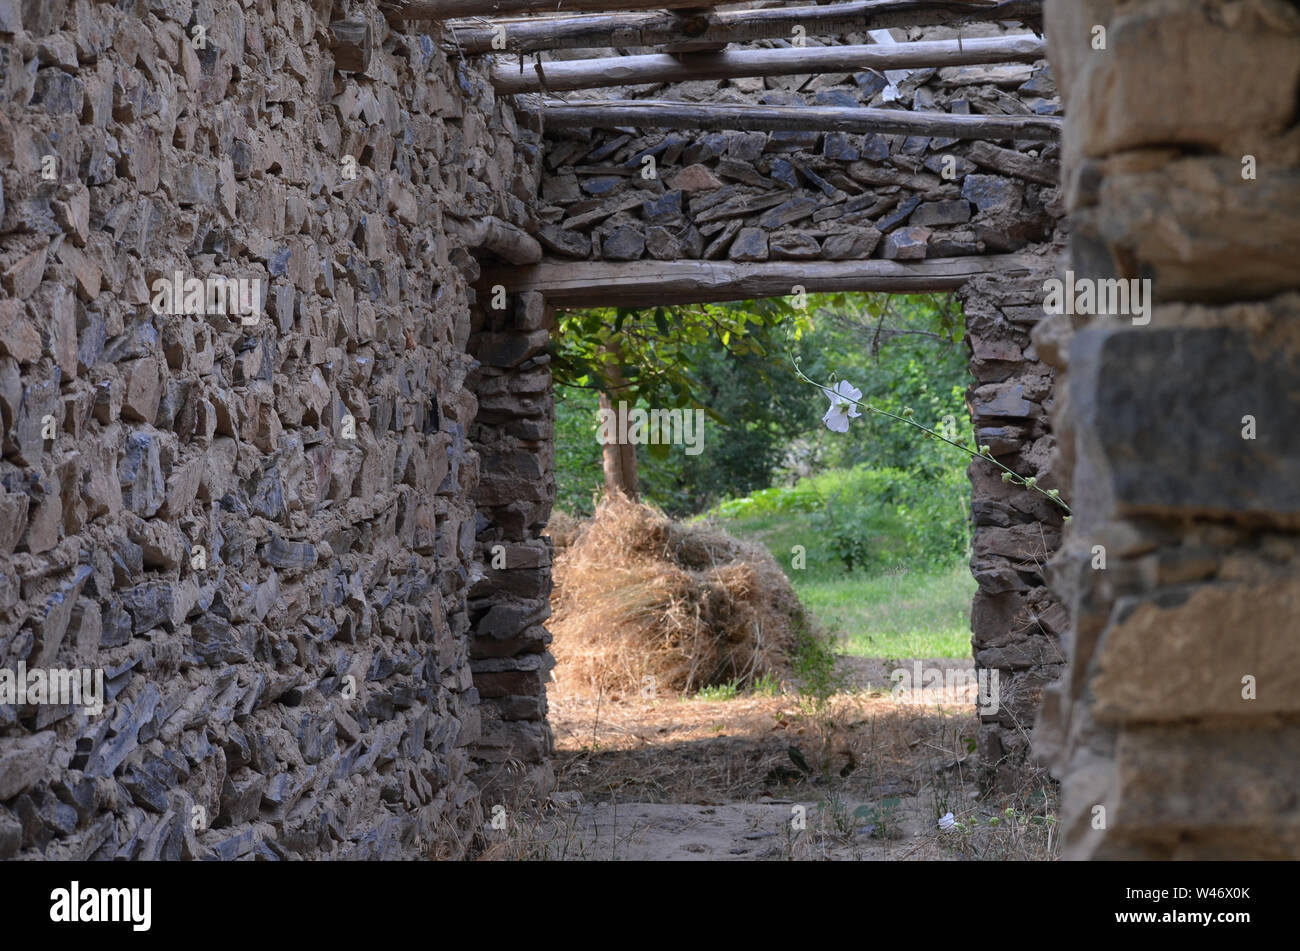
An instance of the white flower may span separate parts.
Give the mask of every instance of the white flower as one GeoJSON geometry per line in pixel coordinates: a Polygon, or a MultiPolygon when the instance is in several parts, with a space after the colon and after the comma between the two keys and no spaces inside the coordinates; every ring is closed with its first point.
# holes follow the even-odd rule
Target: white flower
{"type": "Polygon", "coordinates": [[[861,417],[854,402],[860,400],[862,395],[861,391],[846,381],[840,381],[833,390],[822,387],[830,402],[830,406],[822,420],[831,431],[842,433],[848,432],[849,419],[861,417]]]}
{"type": "Polygon", "coordinates": [[[955,818],[952,812],[948,812],[938,820],[938,827],[942,830],[948,830],[953,828],[956,823],[955,818]]]}

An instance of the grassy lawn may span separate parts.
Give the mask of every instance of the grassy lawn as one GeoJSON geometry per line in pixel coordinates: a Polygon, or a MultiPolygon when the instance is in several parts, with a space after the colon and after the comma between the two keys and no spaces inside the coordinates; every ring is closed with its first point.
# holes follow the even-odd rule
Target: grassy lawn
{"type": "Polygon", "coordinates": [[[804,604],[842,638],[843,653],[866,657],[921,658],[941,657],[966,658],[971,656],[969,620],[970,604],[976,585],[967,565],[957,565],[945,570],[926,572],[899,571],[873,576],[842,574],[838,576],[800,577],[801,572],[790,572],[793,583],[804,604]]]}
{"type": "Polygon", "coordinates": [[[939,657],[964,658],[971,656],[969,621],[970,603],[977,585],[964,562],[941,568],[897,567],[872,573],[861,571],[847,572],[812,526],[809,512],[774,512],[755,505],[761,511],[725,516],[714,513],[713,522],[736,536],[765,544],[784,568],[802,601],[825,625],[839,636],[843,653],[860,656],[898,658],[939,657]],[[804,551],[805,568],[793,568],[794,552],[800,548],[804,551]]]}

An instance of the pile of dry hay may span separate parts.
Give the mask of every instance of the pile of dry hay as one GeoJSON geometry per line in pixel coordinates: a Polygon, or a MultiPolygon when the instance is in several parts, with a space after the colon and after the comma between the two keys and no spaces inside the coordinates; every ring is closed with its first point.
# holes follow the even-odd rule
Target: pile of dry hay
{"type": "Polygon", "coordinates": [[[790,673],[789,660],[800,639],[813,625],[779,566],[765,549],[719,532],[676,524],[659,511],[617,495],[602,501],[593,517],[574,534],[563,530],[555,562],[551,650],[564,685],[579,684],[608,692],[656,690],[692,693],[705,686],[737,682],[744,686],[768,674],[780,678],[790,673]]]}

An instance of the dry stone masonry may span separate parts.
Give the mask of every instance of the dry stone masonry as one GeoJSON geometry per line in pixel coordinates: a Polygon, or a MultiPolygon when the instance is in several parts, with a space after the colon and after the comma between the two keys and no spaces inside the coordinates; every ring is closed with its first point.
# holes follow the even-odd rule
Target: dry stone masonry
{"type": "MultiPolygon", "coordinates": [[[[965,116],[1066,118],[1064,142],[813,131],[711,132],[537,127],[536,100],[494,93],[490,37],[462,31],[468,55],[436,24],[391,20],[376,3],[339,0],[0,0],[0,858],[403,858],[464,855],[487,803],[552,787],[547,701],[551,544],[543,533],[555,494],[550,344],[557,301],[528,282],[529,268],[692,262],[700,266],[880,261],[876,271],[1017,253],[994,273],[961,277],[973,379],[967,396],[978,442],[1009,467],[1066,497],[1075,516],[973,462],[975,663],[999,672],[1001,709],[982,718],[977,747],[989,783],[1011,790],[1035,756],[1050,762],[1063,783],[1065,850],[1070,857],[1300,856],[1297,617],[1300,613],[1300,404],[1300,131],[1300,9],[1285,0],[1048,0],[1050,62],[692,81],[623,89],[625,98],[783,107],[877,107],[965,116]],[[1046,281],[1150,280],[1156,305],[1142,320],[1051,313],[1046,281]],[[94,675],[79,700],[13,693],[15,671],[94,675]]],[[[732,19],[707,27],[711,35],[775,36],[732,19]]],[[[996,37],[1024,26],[965,24],[960,37],[996,37]]],[[[911,28],[909,40],[956,38],[953,27],[911,28]]],[[[650,16],[671,35],[679,19],[650,16]]]]}
{"type": "MultiPolygon", "coordinates": [[[[538,238],[553,257],[596,260],[848,261],[875,258],[902,261],[1016,251],[1051,238],[1055,216],[1050,208],[1059,174],[1056,144],[1025,142],[1023,151],[985,142],[923,136],[806,131],[778,132],[649,132],[619,129],[563,129],[548,133],[538,238]]],[[[899,108],[962,115],[1056,115],[1060,110],[1048,65],[1044,61],[995,67],[951,67],[903,71],[896,86],[880,71],[684,82],[667,86],[638,86],[625,91],[630,97],[788,106],[879,106],[893,101],[899,108]]],[[[916,30],[917,38],[944,39],[958,35],[951,29],[916,30]]],[[[995,34],[996,26],[971,27],[963,35],[995,34]]],[[[847,34],[845,44],[869,42],[864,35],[847,34]]]]}
{"type": "MultiPolygon", "coordinates": [[[[1001,462],[1047,488],[1058,487],[1050,472],[1053,369],[1040,361],[1028,333],[1044,317],[1042,281],[1053,274],[1060,248],[1059,145],[1036,142],[1002,143],[900,135],[803,132],[655,132],[565,129],[548,133],[537,237],[554,260],[843,261],[876,258],[901,261],[1027,251],[1031,267],[971,281],[961,291],[974,379],[967,397],[978,440],[1001,462]]],[[[1001,709],[982,718],[977,750],[988,781],[1008,790],[1020,784],[1042,688],[1060,676],[1064,657],[1059,645],[1065,613],[1044,582],[1044,567],[1059,545],[1062,510],[1040,494],[1001,481],[1001,471],[986,462],[972,462],[974,572],[979,586],[971,616],[976,667],[998,670],[1001,709]]],[[[911,70],[892,77],[877,71],[690,82],[625,90],[629,94],[694,101],[878,107],[890,102],[915,110],[984,115],[1056,115],[1061,108],[1046,60],[1026,64],[911,70]]],[[[958,35],[953,28],[913,29],[911,39],[946,39],[958,35]]],[[[983,25],[962,27],[962,36],[1001,35],[1006,29],[983,25]]],[[[866,36],[848,34],[843,43],[866,43],[866,36]]]]}
{"type": "Polygon", "coordinates": [[[82,706],[0,702],[0,858],[384,858],[459,853],[476,821],[479,794],[470,753],[481,733],[476,672],[483,664],[484,691],[501,680],[468,650],[477,546],[480,457],[472,442],[480,411],[469,353],[474,255],[448,215],[529,227],[539,148],[472,61],[447,61],[436,36],[390,28],[374,4],[295,0],[151,0],[131,5],[72,0],[0,0],[0,422],[0,668],[102,669],[105,710],[91,717],[82,706]],[[221,305],[221,289],[186,282],[243,281],[241,306],[221,305]]]}
{"type": "Polygon", "coordinates": [[[1068,109],[1063,165],[1070,224],[1069,253],[1062,265],[1080,280],[1150,280],[1156,303],[1148,323],[1122,316],[1053,316],[1034,331],[1039,355],[1066,372],[1054,407],[1059,457],[1051,465],[1063,487],[1070,486],[1076,516],[1051,567],[1052,586],[1068,607],[1067,674],[1049,690],[1034,744],[1062,781],[1064,853],[1069,858],[1300,858],[1300,852],[1300,436],[1300,132],[1296,113],[1300,73],[1300,8],[1281,0],[1048,0],[1047,27],[1052,59],[1068,109]]]}

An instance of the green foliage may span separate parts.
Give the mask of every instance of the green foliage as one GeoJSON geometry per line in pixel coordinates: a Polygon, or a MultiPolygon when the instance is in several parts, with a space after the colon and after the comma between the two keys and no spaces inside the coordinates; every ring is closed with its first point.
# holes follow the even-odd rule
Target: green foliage
{"type": "Polygon", "coordinates": [[[598,437],[598,394],[593,390],[574,388],[558,388],[555,395],[555,437],[557,498],[556,508],[577,515],[590,515],[594,509],[593,500],[603,485],[602,450],[598,437]]]}
{"type": "Polygon", "coordinates": [[[739,680],[733,680],[726,683],[703,687],[696,695],[696,700],[719,702],[733,699],[741,693],[741,685],[739,680]]]}
{"type": "Polygon", "coordinates": [[[800,681],[799,692],[820,707],[840,688],[840,679],[835,670],[835,660],[834,641],[806,630],[797,632],[793,663],[795,672],[800,681]]]}
{"type": "Polygon", "coordinates": [[[964,501],[970,490],[959,470],[931,471],[859,467],[845,474],[844,488],[828,499],[823,509],[813,515],[812,524],[847,570],[877,571],[901,566],[921,570],[944,567],[966,556],[969,532],[964,501]]]}
{"type": "MultiPolygon", "coordinates": [[[[794,311],[791,298],[641,311],[606,309],[561,314],[552,366],[557,384],[557,476],[562,509],[590,512],[592,495],[602,483],[593,391],[605,390],[614,402],[661,408],[704,408],[707,414],[701,455],[688,456],[679,447],[639,446],[637,453],[642,496],[674,516],[696,513],[727,499],[749,499],[738,505],[766,504],[761,493],[776,481],[797,483],[823,469],[869,466],[907,470],[924,482],[965,464],[955,450],[886,418],[864,414],[846,436],[828,432],[820,421],[827,405],[792,372],[794,357],[813,379],[847,378],[863,391],[864,399],[889,412],[912,408],[918,421],[973,444],[963,396],[968,379],[964,349],[953,345],[960,332],[960,316],[947,297],[932,295],[833,294],[808,296],[806,309],[794,311]]],[[[810,499],[794,502],[804,511],[814,510],[810,499]]],[[[771,497],[785,505],[787,496],[771,497]]]]}
{"type": "Polygon", "coordinates": [[[863,820],[867,827],[872,830],[871,834],[879,838],[891,838],[895,833],[894,817],[901,804],[901,797],[892,796],[884,798],[877,804],[866,804],[858,806],[854,811],[853,816],[857,819],[863,820]]]}
{"type": "Polygon", "coordinates": [[[809,325],[807,315],[792,308],[788,298],[649,309],[607,308],[561,312],[552,345],[552,372],[557,385],[591,388],[608,393],[613,401],[665,408],[710,407],[701,398],[706,390],[696,368],[696,359],[705,350],[718,347],[739,355],[755,355],[779,351],[783,333],[798,332],[809,325]]]}

